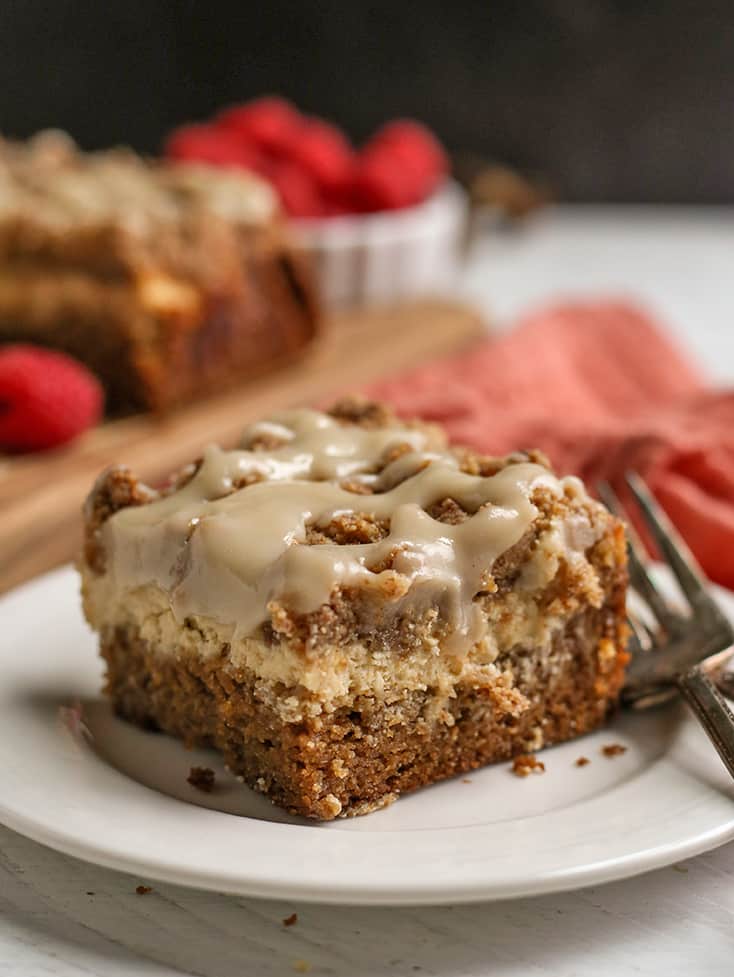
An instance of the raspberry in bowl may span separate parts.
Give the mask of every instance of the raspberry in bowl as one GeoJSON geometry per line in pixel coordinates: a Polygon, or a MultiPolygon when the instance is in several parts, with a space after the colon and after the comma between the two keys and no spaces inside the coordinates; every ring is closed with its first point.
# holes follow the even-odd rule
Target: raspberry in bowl
{"type": "Polygon", "coordinates": [[[164,150],[169,159],[254,170],[276,188],[297,240],[312,255],[324,301],[330,307],[386,303],[406,298],[450,292],[457,276],[460,247],[467,219],[467,199],[458,184],[450,178],[448,156],[436,136],[422,123],[404,118],[384,124],[361,148],[355,148],[338,127],[323,119],[302,115],[290,102],[278,97],[265,97],[225,109],[206,123],[183,126],[169,134],[164,150]]]}

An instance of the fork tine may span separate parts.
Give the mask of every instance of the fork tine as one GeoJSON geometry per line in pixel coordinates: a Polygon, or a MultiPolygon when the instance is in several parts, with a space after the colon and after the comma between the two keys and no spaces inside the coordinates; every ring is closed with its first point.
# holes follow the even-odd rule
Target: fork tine
{"type": "Polygon", "coordinates": [[[671,522],[651,494],[641,477],[636,472],[630,472],[624,477],[640,508],[646,523],[661,553],[673,572],[683,592],[693,607],[712,607],[718,609],[706,589],[705,577],[697,562],[671,522]]]}
{"type": "Polygon", "coordinates": [[[646,602],[664,630],[668,633],[675,632],[679,619],[671,611],[666,601],[660,593],[648,571],[644,548],[634,529],[630,524],[623,507],[616,493],[609,483],[603,482],[596,487],[603,502],[612,513],[625,521],[627,534],[630,580],[634,588],[646,602]]]}
{"type": "Polygon", "coordinates": [[[640,557],[635,546],[628,539],[628,553],[630,580],[633,587],[645,601],[663,629],[669,634],[674,633],[680,622],[679,618],[670,609],[665,599],[658,590],[648,571],[645,563],[640,557]]]}
{"type": "Polygon", "coordinates": [[[627,514],[616,492],[609,482],[604,481],[597,483],[597,489],[599,496],[609,511],[625,522],[627,540],[636,551],[639,558],[644,562],[646,561],[646,549],[635,528],[631,523],[627,514]]]}
{"type": "Polygon", "coordinates": [[[607,509],[619,518],[623,518],[623,513],[621,504],[616,493],[609,482],[605,481],[599,481],[596,486],[598,494],[607,509]]]}
{"type": "Polygon", "coordinates": [[[653,644],[653,638],[646,626],[629,611],[627,619],[630,630],[628,649],[634,658],[642,654],[647,650],[648,652],[653,644]]]}

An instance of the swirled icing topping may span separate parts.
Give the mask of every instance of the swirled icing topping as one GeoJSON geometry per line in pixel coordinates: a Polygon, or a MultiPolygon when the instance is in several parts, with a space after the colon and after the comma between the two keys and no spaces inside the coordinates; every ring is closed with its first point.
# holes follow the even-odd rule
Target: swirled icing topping
{"type": "Polygon", "coordinates": [[[112,221],[129,230],[143,232],[156,222],[178,223],[191,209],[202,208],[223,219],[244,224],[259,224],[270,220],[278,209],[276,197],[271,187],[253,174],[218,170],[197,164],[172,165],[165,163],[151,164],[128,150],[116,149],[92,153],[82,153],[67,134],[52,130],[39,133],[26,143],[0,139],[0,220],[21,217],[37,220],[40,214],[44,224],[61,229],[112,221]]]}
{"type": "Polygon", "coordinates": [[[360,591],[377,598],[383,614],[400,613],[409,605],[437,607],[447,623],[457,649],[479,639],[480,617],[474,603],[495,560],[522,538],[538,513],[530,497],[539,486],[561,495],[566,486],[545,467],[529,462],[510,463],[489,477],[467,474],[433,429],[400,425],[365,428],[310,409],[285,411],[246,430],[242,449],[226,451],[211,445],[188,483],[148,504],[119,511],[103,525],[108,573],[114,586],[131,589],[153,583],[166,591],[177,618],[200,614],[232,627],[233,636],[253,635],[269,617],[269,606],[274,599],[297,613],[310,613],[328,602],[337,588],[360,591]],[[367,517],[382,526],[380,537],[366,543],[310,542],[309,532],[350,514],[367,517]],[[453,499],[468,516],[455,525],[437,520],[426,510],[445,499],[453,499]]]}

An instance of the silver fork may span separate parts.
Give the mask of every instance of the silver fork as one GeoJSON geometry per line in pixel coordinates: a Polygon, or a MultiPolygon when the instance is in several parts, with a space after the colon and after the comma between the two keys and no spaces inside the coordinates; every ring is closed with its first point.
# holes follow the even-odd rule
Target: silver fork
{"type": "MultiPolygon", "coordinates": [[[[716,686],[726,681],[725,666],[734,656],[734,629],[710,594],[704,574],[686,545],[638,475],[629,472],[626,481],[660,553],[676,580],[686,600],[687,608],[675,607],[664,595],[649,573],[644,549],[627,519],[630,585],[641,606],[639,612],[628,606],[628,617],[631,633],[628,649],[632,657],[622,695],[623,702],[641,709],[661,702],[679,691],[687,701],[730,773],[734,778],[734,715],[716,686]]],[[[624,509],[608,482],[599,485],[599,495],[610,510],[625,519],[624,509]]]]}

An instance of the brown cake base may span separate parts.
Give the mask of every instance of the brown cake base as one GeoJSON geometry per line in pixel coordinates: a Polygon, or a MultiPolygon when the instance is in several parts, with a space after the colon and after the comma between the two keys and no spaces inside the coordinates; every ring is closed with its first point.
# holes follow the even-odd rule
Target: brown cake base
{"type": "Polygon", "coordinates": [[[471,688],[463,684],[437,713],[432,692],[410,692],[393,703],[361,695],[348,708],[296,723],[285,723],[272,707],[259,700],[253,677],[228,665],[226,645],[220,657],[203,661],[197,657],[153,654],[134,632],[120,630],[101,647],[108,668],[106,689],[118,714],[145,728],[158,728],[181,738],[189,745],[208,745],[220,749],[231,771],[293,813],[319,819],[364,813],[384,805],[402,793],[534,749],[567,740],[600,726],[615,703],[622,684],[626,654],[619,650],[617,601],[598,610],[588,609],[568,621],[549,649],[513,651],[496,662],[504,677],[493,687],[471,688]]]}
{"type": "Polygon", "coordinates": [[[24,342],[50,347],[72,355],[90,368],[105,386],[107,413],[118,415],[141,410],[161,411],[243,382],[301,355],[316,333],[318,315],[308,267],[301,255],[279,242],[262,241],[242,263],[241,275],[229,288],[211,288],[180,284],[181,294],[170,305],[150,306],[136,283],[103,279],[79,270],[61,270],[39,264],[7,264],[0,275],[0,342],[24,342]]]}

